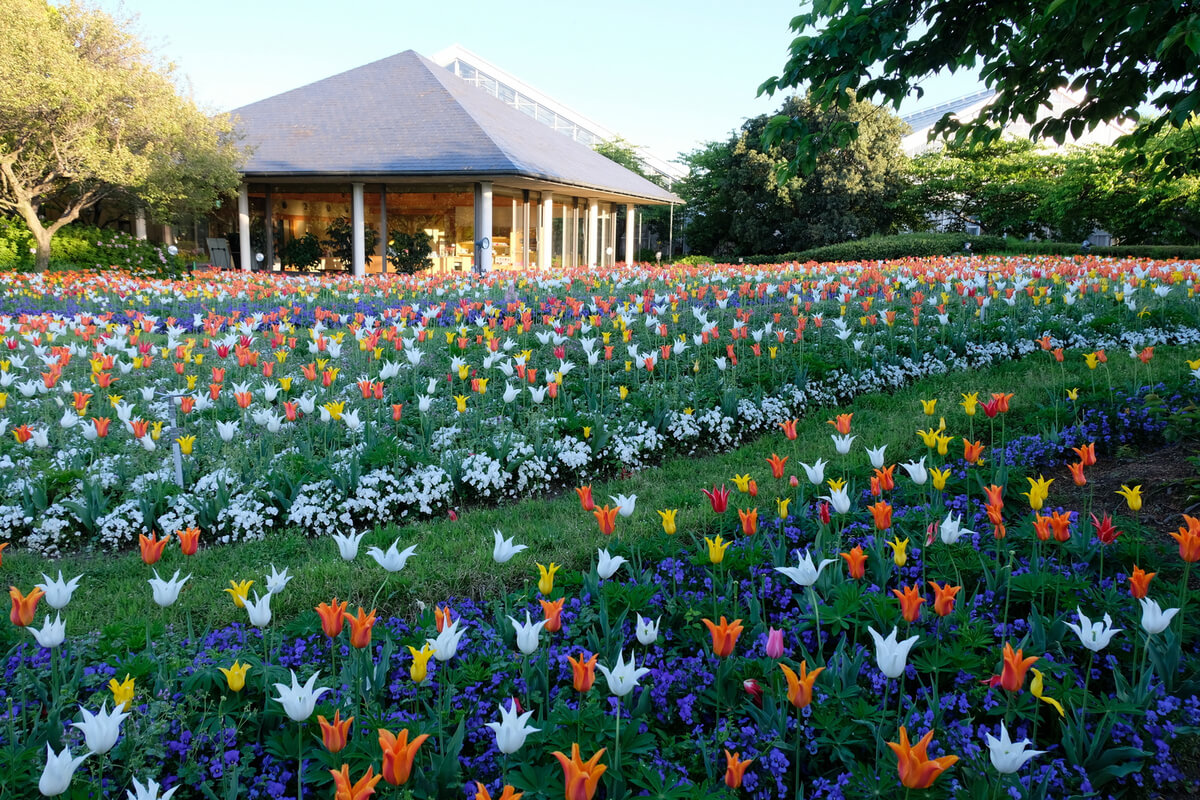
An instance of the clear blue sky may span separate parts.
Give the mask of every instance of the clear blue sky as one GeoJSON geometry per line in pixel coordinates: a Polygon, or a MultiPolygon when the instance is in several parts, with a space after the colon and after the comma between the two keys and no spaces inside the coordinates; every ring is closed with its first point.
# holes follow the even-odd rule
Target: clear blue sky
{"type": "MultiPolygon", "coordinates": [[[[569,0],[511,0],[507,2],[378,0],[136,0],[99,0],[100,8],[120,16],[136,16],[135,30],[160,58],[175,63],[203,107],[226,111],[411,48],[426,56],[457,43],[666,160],[727,135],[747,118],[775,109],[782,99],[755,98],[757,85],[781,69],[792,36],[787,26],[800,4],[786,0],[605,0],[591,5],[569,0]]],[[[973,77],[961,76],[932,79],[921,101],[909,101],[900,111],[906,113],[981,89],[973,77]]]]}

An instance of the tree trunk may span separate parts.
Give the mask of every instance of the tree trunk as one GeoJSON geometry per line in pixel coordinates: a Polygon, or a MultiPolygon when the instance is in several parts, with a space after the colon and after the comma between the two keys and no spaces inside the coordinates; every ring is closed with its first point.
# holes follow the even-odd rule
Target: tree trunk
{"type": "Polygon", "coordinates": [[[46,271],[49,266],[51,251],[51,234],[49,230],[38,224],[37,229],[31,231],[36,242],[35,271],[41,273],[46,271]]]}

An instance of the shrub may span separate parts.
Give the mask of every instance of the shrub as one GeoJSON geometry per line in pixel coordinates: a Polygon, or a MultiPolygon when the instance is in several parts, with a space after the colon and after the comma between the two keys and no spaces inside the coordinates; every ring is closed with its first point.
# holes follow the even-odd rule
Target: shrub
{"type": "Polygon", "coordinates": [[[431,257],[432,250],[430,236],[424,231],[419,231],[411,234],[395,230],[389,232],[390,239],[387,250],[388,261],[400,274],[413,274],[417,271],[432,268],[433,264],[431,257]]]}
{"type": "MultiPolygon", "coordinates": [[[[180,274],[184,262],[176,256],[169,255],[165,246],[137,239],[127,234],[90,226],[68,226],[58,232],[51,241],[51,268],[57,270],[88,269],[116,269],[157,276],[180,274]]],[[[16,219],[0,217],[0,269],[13,270],[25,270],[33,267],[34,259],[30,250],[34,246],[32,236],[22,221],[16,219]]]]}

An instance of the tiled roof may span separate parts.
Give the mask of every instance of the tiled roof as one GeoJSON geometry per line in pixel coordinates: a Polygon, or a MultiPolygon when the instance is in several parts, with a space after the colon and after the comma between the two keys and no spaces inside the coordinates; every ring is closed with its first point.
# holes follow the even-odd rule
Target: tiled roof
{"type": "Polygon", "coordinates": [[[454,176],[469,180],[484,176],[518,176],[659,202],[680,202],[673,194],[471,86],[429,60],[410,50],[231,111],[252,150],[243,171],[250,177],[315,176],[454,176]]]}
{"type": "Polygon", "coordinates": [[[992,89],[987,89],[955,99],[939,105],[920,110],[901,119],[912,128],[914,133],[919,133],[931,127],[946,114],[956,114],[972,107],[990,98],[996,93],[992,89]]]}

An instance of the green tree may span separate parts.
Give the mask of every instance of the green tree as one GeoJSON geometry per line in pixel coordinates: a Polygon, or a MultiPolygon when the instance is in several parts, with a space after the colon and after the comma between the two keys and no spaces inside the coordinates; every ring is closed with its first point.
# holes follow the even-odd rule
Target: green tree
{"type": "Polygon", "coordinates": [[[900,205],[925,220],[927,224],[909,223],[914,227],[926,227],[929,221],[936,220],[943,229],[963,230],[968,223],[979,224],[985,233],[1015,235],[1041,234],[1047,222],[1042,213],[1043,198],[1050,193],[1065,168],[1061,158],[1042,150],[1029,141],[1009,138],[984,146],[953,145],[923,154],[913,160],[909,186],[902,194],[900,205]]]}
{"type": "Polygon", "coordinates": [[[795,156],[795,145],[789,143],[763,148],[760,141],[770,119],[766,114],[747,121],[728,141],[711,143],[686,158],[692,172],[677,188],[689,207],[688,240],[692,250],[723,258],[753,254],[778,254],[895,230],[898,224],[897,201],[907,166],[899,145],[905,126],[895,115],[868,103],[855,101],[845,110],[820,110],[806,98],[791,97],[780,111],[814,132],[846,122],[858,126],[858,138],[820,156],[809,174],[779,177],[782,166],[795,156]]]}
{"type": "MultiPolygon", "coordinates": [[[[815,0],[809,10],[791,19],[790,28],[797,34],[782,72],[761,84],[759,94],[806,86],[819,108],[846,108],[854,95],[897,106],[911,94],[921,97],[921,80],[944,71],[978,69],[983,81],[998,93],[976,120],[956,121],[948,115],[937,123],[937,131],[955,132],[960,141],[996,142],[1004,125],[1020,119],[1032,125],[1031,136],[1064,141],[1103,121],[1138,117],[1138,107],[1147,102],[1161,113],[1142,124],[1126,143],[1139,148],[1167,128],[1181,128],[1200,107],[1200,5],[1176,0],[1152,0],[1124,4],[1078,0],[815,0]],[[1065,86],[1084,95],[1083,102],[1059,115],[1040,118],[1054,89],[1065,86]]],[[[856,132],[850,120],[816,135],[780,117],[768,129],[767,142],[792,141],[798,145],[790,169],[812,169],[815,154],[852,138],[856,132]]],[[[1176,173],[1200,159],[1200,140],[1178,150],[1135,151],[1138,158],[1149,154],[1176,173]]]]}
{"type": "Polygon", "coordinates": [[[237,163],[239,155],[227,117],[206,115],[177,91],[172,67],[156,65],[128,27],[100,11],[71,2],[56,8],[43,0],[4,0],[0,5],[0,209],[17,213],[30,229],[37,246],[36,267],[43,271],[48,265],[52,235],[104,199],[131,201],[148,209],[155,218],[168,219],[172,214],[210,210],[218,196],[233,194],[238,184],[237,163]]]}

